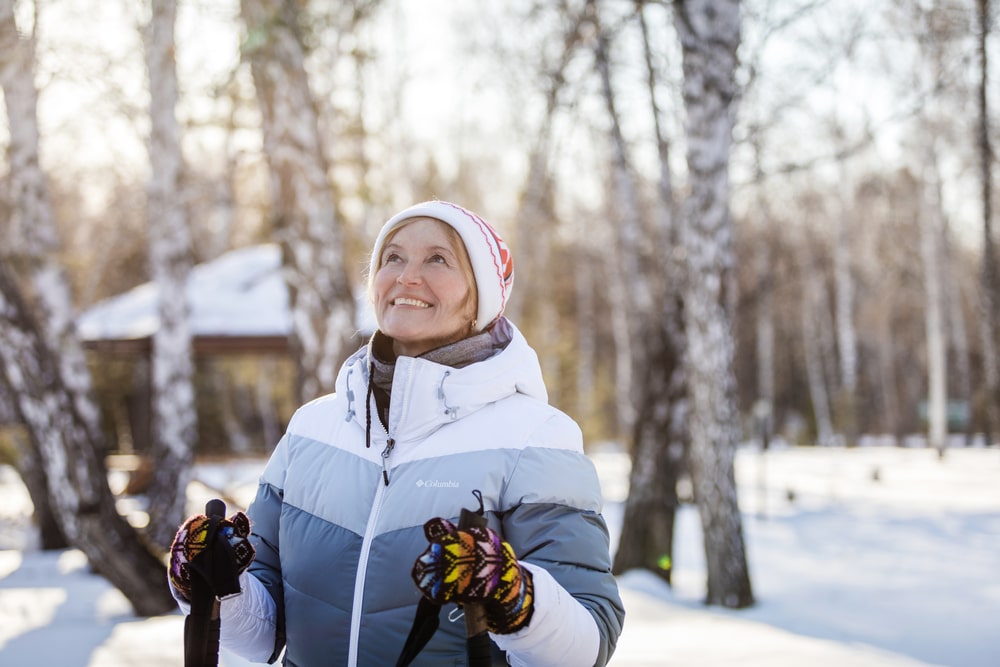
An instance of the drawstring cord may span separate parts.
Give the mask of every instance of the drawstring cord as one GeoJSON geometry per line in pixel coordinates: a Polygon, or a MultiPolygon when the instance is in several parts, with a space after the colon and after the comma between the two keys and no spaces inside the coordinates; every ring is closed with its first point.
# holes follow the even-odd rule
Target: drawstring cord
{"type": "Polygon", "coordinates": [[[373,388],[374,361],[370,360],[369,363],[369,368],[367,389],[366,398],[366,448],[370,448],[371,444],[371,403],[374,389],[373,388]]]}

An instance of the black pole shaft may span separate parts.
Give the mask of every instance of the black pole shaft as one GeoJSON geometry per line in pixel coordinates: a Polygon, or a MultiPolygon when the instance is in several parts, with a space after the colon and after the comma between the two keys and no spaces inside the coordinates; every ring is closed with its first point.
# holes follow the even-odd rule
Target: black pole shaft
{"type": "MultiPolygon", "coordinates": [[[[482,604],[472,603],[463,604],[467,641],[467,654],[469,667],[490,667],[492,660],[492,649],[487,627],[485,610],[482,604]]],[[[486,517],[463,508],[460,516],[459,529],[466,529],[474,527],[487,527],[486,517]]]]}
{"type": "MultiPolygon", "coordinates": [[[[184,632],[185,650],[185,667],[218,667],[219,638],[221,626],[220,615],[220,602],[214,593],[210,582],[192,569],[191,574],[191,612],[185,620],[184,632]]],[[[205,513],[210,519],[209,532],[216,530],[220,521],[224,519],[226,508],[225,503],[219,499],[213,499],[206,504],[205,513]]],[[[210,548],[214,541],[214,534],[206,537],[206,549],[210,548]]]]}

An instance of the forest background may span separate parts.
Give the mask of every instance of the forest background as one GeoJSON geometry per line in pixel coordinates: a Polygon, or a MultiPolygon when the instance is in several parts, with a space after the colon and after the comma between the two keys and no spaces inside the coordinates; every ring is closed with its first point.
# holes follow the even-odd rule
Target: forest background
{"type": "MultiPolygon", "coordinates": [[[[854,443],[860,434],[926,435],[943,452],[947,431],[966,433],[969,443],[993,443],[998,433],[997,280],[992,219],[998,86],[989,86],[988,63],[997,62],[996,17],[986,0],[667,2],[587,1],[462,3],[375,0],[348,2],[6,2],[2,3],[6,105],[2,258],[19,289],[38,321],[53,322],[46,345],[63,367],[75,364],[60,325],[101,300],[154,279],[162,290],[161,325],[143,358],[88,342],[89,379],[66,372],[68,388],[95,452],[141,451],[155,460],[185,452],[150,483],[151,506],[183,502],[176,491],[195,452],[265,451],[296,404],[330,388],[338,360],[362,343],[355,304],[371,239],[384,219],[415,200],[441,198],[461,202],[495,224],[512,247],[518,284],[507,312],[538,349],[553,402],[579,420],[590,443],[622,441],[639,457],[651,438],[653,455],[635,471],[658,471],[643,502],[669,508],[697,493],[682,486],[691,444],[688,395],[697,384],[697,334],[676,331],[690,322],[698,284],[710,285],[724,309],[724,394],[732,400],[718,474],[728,476],[725,449],[741,438],[781,436],[802,444],[854,443]],[[286,350],[217,356],[192,354],[180,295],[191,267],[235,248],[268,242],[281,245],[295,329],[286,350]],[[731,16],[740,28],[730,81],[719,84],[732,141],[695,125],[690,86],[700,71],[711,88],[716,69],[691,65],[690,14],[706,9],[723,35],[731,16]],[[718,235],[693,236],[683,227],[703,218],[687,204],[699,190],[698,153],[723,160],[718,235]],[[139,383],[149,386],[152,436],[141,444],[123,412],[139,383]],[[32,134],[16,131],[27,106],[35,113],[36,162],[24,159],[32,134]],[[704,281],[693,272],[695,252],[708,256],[715,271],[704,281]],[[53,298],[51,275],[65,276],[65,311],[53,298]],[[93,382],[95,414],[77,400],[93,382]]],[[[55,450],[13,428],[5,430],[8,454],[28,477],[37,468],[53,477],[55,450]],[[33,439],[41,464],[25,463],[33,439]]],[[[16,382],[14,357],[5,360],[7,424],[29,422],[24,405],[16,382]]],[[[177,523],[153,521],[150,538],[163,543],[177,523]]]]}

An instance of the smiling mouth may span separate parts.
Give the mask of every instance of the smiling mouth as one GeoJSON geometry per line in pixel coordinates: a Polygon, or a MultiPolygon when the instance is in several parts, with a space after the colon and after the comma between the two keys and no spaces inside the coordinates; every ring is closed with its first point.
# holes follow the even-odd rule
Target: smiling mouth
{"type": "Polygon", "coordinates": [[[430,304],[416,299],[408,298],[398,298],[393,301],[393,305],[398,306],[411,306],[421,308],[429,308],[430,304]]]}

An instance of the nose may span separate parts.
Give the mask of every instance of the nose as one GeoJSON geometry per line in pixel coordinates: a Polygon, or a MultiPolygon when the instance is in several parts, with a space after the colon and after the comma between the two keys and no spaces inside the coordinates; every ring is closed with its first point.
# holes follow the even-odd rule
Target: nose
{"type": "Polygon", "coordinates": [[[422,279],[419,266],[412,262],[408,262],[400,272],[397,278],[397,282],[401,284],[418,284],[422,279]]]}

